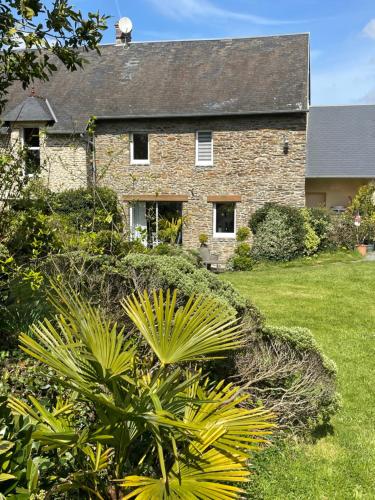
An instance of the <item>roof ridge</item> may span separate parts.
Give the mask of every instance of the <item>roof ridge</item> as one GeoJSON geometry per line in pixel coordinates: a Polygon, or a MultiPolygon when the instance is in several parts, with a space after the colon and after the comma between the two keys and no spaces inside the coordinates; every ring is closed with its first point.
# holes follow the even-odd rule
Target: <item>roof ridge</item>
{"type": "MultiPolygon", "coordinates": [[[[267,35],[257,35],[251,36],[247,35],[241,36],[236,36],[204,38],[187,38],[167,40],[132,40],[130,45],[167,43],[203,42],[216,41],[246,40],[261,39],[273,38],[290,37],[306,36],[310,37],[311,32],[297,32],[295,33],[290,33],[267,35]]],[[[118,44],[114,42],[100,44],[100,47],[108,46],[123,47],[123,44],[118,44]]]]}

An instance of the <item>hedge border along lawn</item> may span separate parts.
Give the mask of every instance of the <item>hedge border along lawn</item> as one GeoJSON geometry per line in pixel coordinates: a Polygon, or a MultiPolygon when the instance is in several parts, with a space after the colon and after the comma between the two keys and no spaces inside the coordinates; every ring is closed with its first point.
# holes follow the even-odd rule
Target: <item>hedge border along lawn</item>
{"type": "Polygon", "coordinates": [[[375,262],[359,261],[357,255],[341,253],[282,265],[265,265],[250,272],[223,274],[245,297],[250,298],[262,310],[269,324],[306,327],[310,328],[326,354],[336,362],[338,368],[339,388],[342,398],[343,409],[332,419],[332,428],[316,432],[311,443],[297,443],[294,439],[281,446],[276,446],[256,458],[255,469],[260,474],[255,476],[249,490],[249,498],[269,500],[282,499],[375,499],[375,262]]]}

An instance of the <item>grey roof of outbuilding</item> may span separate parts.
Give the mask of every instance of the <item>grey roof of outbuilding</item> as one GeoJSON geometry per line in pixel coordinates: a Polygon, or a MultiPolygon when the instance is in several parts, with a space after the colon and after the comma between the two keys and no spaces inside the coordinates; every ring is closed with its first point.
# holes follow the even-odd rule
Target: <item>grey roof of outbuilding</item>
{"type": "MultiPolygon", "coordinates": [[[[105,45],[101,47],[101,57],[94,51],[84,55],[88,62],[81,71],[69,72],[60,65],[59,71],[52,75],[49,82],[35,82],[35,93],[48,99],[57,117],[57,122],[50,130],[54,132],[84,131],[88,118],[94,115],[100,118],[142,118],[165,117],[204,116],[307,111],[309,99],[309,36],[305,34],[293,35],[232,39],[191,41],[131,43],[129,47],[118,45],[105,45]]],[[[6,111],[15,107],[25,98],[25,91],[15,84],[10,90],[6,111]]]]}
{"type": "Polygon", "coordinates": [[[56,121],[56,118],[52,109],[47,100],[38,96],[31,95],[27,97],[20,103],[13,108],[9,110],[2,115],[2,119],[6,125],[12,122],[45,122],[53,125],[56,121]]]}
{"type": "Polygon", "coordinates": [[[351,106],[339,106],[311,107],[309,112],[308,125],[307,154],[307,167],[306,176],[311,178],[320,177],[344,177],[371,178],[375,177],[375,105],[355,105],[351,106]]]}

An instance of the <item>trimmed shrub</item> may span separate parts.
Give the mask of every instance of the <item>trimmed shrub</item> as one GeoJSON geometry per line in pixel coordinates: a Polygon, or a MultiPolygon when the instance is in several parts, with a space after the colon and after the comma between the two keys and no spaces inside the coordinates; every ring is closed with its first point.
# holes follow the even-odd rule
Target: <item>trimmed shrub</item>
{"type": "Polygon", "coordinates": [[[164,289],[179,289],[179,303],[183,304],[193,293],[214,296],[235,315],[235,312],[251,332],[262,325],[262,318],[257,308],[244,298],[229,284],[203,268],[199,268],[184,257],[161,256],[149,254],[131,254],[119,260],[109,256],[92,256],[81,252],[57,256],[53,256],[43,263],[43,269],[49,275],[61,277],[76,290],[78,290],[94,303],[100,305],[108,314],[111,319],[115,320],[124,319],[123,309],[120,305],[120,300],[127,295],[145,290],[164,289]],[[81,270],[78,275],[77,269],[81,270]]]}
{"type": "Polygon", "coordinates": [[[242,383],[255,398],[253,404],[257,404],[257,398],[265,402],[266,406],[276,413],[281,426],[298,431],[306,429],[321,423],[327,423],[332,415],[339,409],[340,401],[336,388],[337,383],[336,379],[337,375],[335,364],[322,353],[310,330],[303,328],[274,327],[268,326],[259,331],[248,335],[246,348],[236,358],[236,368],[242,383]]]}
{"type": "Polygon", "coordinates": [[[248,271],[252,270],[254,266],[254,262],[251,256],[244,256],[236,255],[231,258],[230,263],[232,270],[237,271],[248,271]]]}
{"type": "Polygon", "coordinates": [[[296,245],[302,250],[303,248],[303,243],[305,235],[304,224],[304,218],[300,210],[300,209],[290,206],[277,204],[278,203],[269,202],[255,212],[251,217],[249,224],[250,228],[255,235],[261,225],[266,219],[270,211],[282,214],[287,221],[289,227],[292,228],[295,236],[296,245]]]}
{"type": "Polygon", "coordinates": [[[249,228],[245,226],[246,227],[240,227],[237,231],[236,236],[237,242],[245,242],[250,236],[251,232],[249,228]]]}
{"type": "Polygon", "coordinates": [[[272,209],[268,211],[264,221],[258,225],[254,238],[252,250],[252,257],[256,260],[287,261],[297,257],[302,253],[304,248],[305,231],[303,228],[303,239],[301,243],[299,234],[296,238],[293,227],[289,223],[288,217],[280,211],[272,209]]]}
{"type": "Polygon", "coordinates": [[[242,242],[237,245],[235,249],[235,253],[228,262],[228,269],[235,271],[249,271],[253,269],[254,263],[253,259],[251,256],[251,247],[247,242],[242,242]]]}
{"type": "MultiPolygon", "coordinates": [[[[198,251],[186,249],[179,245],[172,245],[163,243],[158,245],[152,249],[148,250],[149,253],[155,255],[162,255],[185,258],[187,261],[196,266],[199,266],[200,259],[198,251]]],[[[145,248],[144,251],[138,253],[145,253],[145,248]]]]}

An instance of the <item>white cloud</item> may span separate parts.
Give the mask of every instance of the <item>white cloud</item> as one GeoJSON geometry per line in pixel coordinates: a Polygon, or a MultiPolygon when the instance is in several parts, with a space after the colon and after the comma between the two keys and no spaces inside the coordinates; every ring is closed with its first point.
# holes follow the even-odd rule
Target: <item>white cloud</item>
{"type": "Polygon", "coordinates": [[[375,39],[375,19],[372,19],[365,27],[363,30],[363,34],[370,38],[375,39]]]}
{"type": "Polygon", "coordinates": [[[198,21],[204,18],[218,18],[226,20],[231,20],[248,22],[259,25],[266,25],[271,26],[293,24],[305,21],[296,21],[280,20],[247,13],[241,13],[225,9],[217,6],[209,0],[148,0],[164,15],[176,19],[189,19],[193,21],[198,21]]]}

